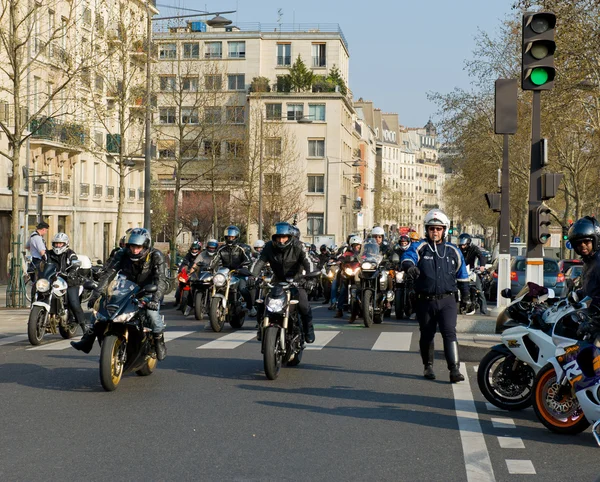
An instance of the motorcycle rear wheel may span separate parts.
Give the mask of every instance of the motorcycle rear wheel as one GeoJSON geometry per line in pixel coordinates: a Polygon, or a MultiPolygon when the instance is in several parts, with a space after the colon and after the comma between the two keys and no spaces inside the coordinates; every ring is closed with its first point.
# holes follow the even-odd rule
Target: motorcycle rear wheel
{"type": "Polygon", "coordinates": [[[280,334],[279,332],[280,328],[273,326],[269,326],[264,332],[263,339],[264,349],[264,353],[263,357],[265,374],[269,380],[275,380],[278,376],[281,368],[283,355],[280,343],[280,334]]]}
{"type": "Polygon", "coordinates": [[[100,357],[100,380],[103,388],[107,391],[114,391],[117,387],[123,375],[124,367],[119,360],[119,354],[124,341],[115,335],[110,335],[105,337],[102,343],[100,357]]]}
{"type": "Polygon", "coordinates": [[[210,324],[214,332],[220,332],[224,326],[225,320],[225,316],[223,312],[222,302],[221,298],[212,298],[211,301],[209,316],[210,324]]]}
{"type": "Polygon", "coordinates": [[[74,337],[77,331],[79,325],[75,323],[73,323],[67,322],[67,323],[66,327],[61,324],[59,324],[59,332],[64,339],[70,339],[74,337]]]}
{"type": "Polygon", "coordinates": [[[373,292],[369,290],[365,290],[363,294],[362,302],[363,314],[363,318],[365,327],[369,328],[373,323],[374,316],[373,299],[373,292]]]}
{"type": "Polygon", "coordinates": [[[556,382],[556,372],[554,368],[551,364],[547,364],[538,373],[534,382],[533,392],[532,396],[534,412],[543,425],[551,431],[561,434],[577,434],[582,432],[588,428],[590,424],[585,417],[576,397],[572,393],[570,387],[568,389],[568,394],[563,395],[560,400],[555,401],[554,397],[559,386],[556,382]]]}
{"type": "Polygon", "coordinates": [[[202,321],[204,317],[204,306],[203,293],[199,291],[195,293],[194,304],[194,311],[195,319],[199,321],[202,321]]]}
{"type": "Polygon", "coordinates": [[[38,306],[33,306],[31,309],[28,322],[28,338],[30,343],[35,346],[40,345],[43,338],[45,334],[45,322],[47,315],[45,308],[38,306]]]}
{"type": "Polygon", "coordinates": [[[157,359],[152,357],[150,357],[147,361],[145,366],[135,372],[137,376],[148,376],[152,374],[155,368],[157,363],[157,359]]]}
{"type": "Polygon", "coordinates": [[[535,374],[532,368],[522,362],[519,362],[517,377],[528,378],[531,382],[527,385],[518,385],[509,381],[499,380],[496,376],[501,375],[502,365],[509,363],[512,364],[516,361],[514,355],[509,355],[496,351],[490,351],[481,359],[477,372],[477,378],[479,389],[487,400],[494,405],[502,409],[512,411],[525,409],[532,404],[531,396],[533,383],[533,379],[535,374]],[[510,388],[514,388],[512,393],[506,393],[510,388]],[[497,382],[505,382],[502,386],[497,382]],[[521,393],[517,393],[518,389],[521,389],[521,393]]]}

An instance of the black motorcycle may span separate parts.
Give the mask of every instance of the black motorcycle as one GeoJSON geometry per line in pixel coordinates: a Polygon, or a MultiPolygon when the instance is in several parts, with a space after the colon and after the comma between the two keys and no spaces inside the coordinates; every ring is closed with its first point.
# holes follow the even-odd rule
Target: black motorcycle
{"type": "MultiPolygon", "coordinates": [[[[152,375],[157,363],[155,345],[150,322],[147,317],[144,307],[146,303],[141,299],[157,291],[157,286],[152,284],[141,288],[121,274],[117,274],[115,278],[110,282],[105,295],[100,298],[94,306],[93,315],[95,321],[94,331],[101,346],[99,369],[102,387],[107,391],[115,391],[124,373],[133,372],[140,376],[152,375]]],[[[86,289],[96,289],[99,285],[91,280],[85,283],[86,289]]]]}
{"type": "Polygon", "coordinates": [[[401,270],[395,270],[395,315],[397,320],[406,319],[410,318],[414,311],[414,279],[405,272],[401,270]]]}
{"type": "Polygon", "coordinates": [[[213,276],[212,285],[209,318],[212,329],[216,332],[220,332],[227,320],[234,329],[239,329],[243,326],[246,313],[242,305],[243,298],[238,288],[240,278],[250,276],[250,272],[245,268],[240,268],[236,270],[232,270],[221,266],[213,276]]]}
{"type": "Polygon", "coordinates": [[[362,312],[365,327],[370,327],[373,323],[378,324],[382,323],[386,307],[388,279],[388,272],[382,264],[383,257],[380,253],[378,244],[373,240],[369,240],[363,245],[360,257],[361,263],[358,275],[360,282],[360,288],[358,292],[358,297],[362,312]]]}
{"type": "MultiPolygon", "coordinates": [[[[469,291],[471,303],[471,308],[468,313],[461,302],[457,306],[458,314],[469,315],[481,312],[481,296],[483,296],[483,292],[477,287],[477,277],[482,275],[477,271],[473,270],[469,272],[469,291]]],[[[479,285],[481,286],[481,282],[479,285]]]]}
{"type": "MultiPolygon", "coordinates": [[[[286,282],[266,285],[270,290],[265,300],[256,300],[260,303],[264,303],[264,316],[260,325],[262,332],[262,341],[261,350],[263,357],[265,373],[268,379],[273,380],[277,378],[282,365],[297,366],[301,361],[304,348],[304,334],[300,318],[296,307],[298,300],[292,299],[292,289],[301,285],[304,280],[299,282],[290,280],[286,282]]],[[[320,274],[320,270],[306,275],[305,279],[317,278],[320,274]]]]}
{"type": "Polygon", "coordinates": [[[190,277],[191,297],[192,295],[195,319],[199,321],[203,319],[205,313],[209,313],[211,301],[211,291],[213,276],[212,272],[208,271],[201,271],[199,272],[194,272],[190,277]]]}

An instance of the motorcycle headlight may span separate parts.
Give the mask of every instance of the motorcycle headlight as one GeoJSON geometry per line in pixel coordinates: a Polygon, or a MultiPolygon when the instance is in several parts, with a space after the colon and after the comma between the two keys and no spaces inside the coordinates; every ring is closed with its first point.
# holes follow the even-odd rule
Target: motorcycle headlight
{"type": "Polygon", "coordinates": [[[135,312],[129,312],[131,313],[126,313],[119,315],[113,319],[113,322],[126,322],[133,318],[133,317],[135,314],[135,312]]]}
{"type": "Polygon", "coordinates": [[[47,292],[50,288],[50,284],[48,280],[46,279],[39,279],[36,283],[36,290],[40,292],[47,292]]]}
{"type": "Polygon", "coordinates": [[[361,268],[364,270],[370,270],[375,269],[376,266],[373,263],[369,262],[364,262],[363,264],[362,262],[361,268]]]}
{"type": "Polygon", "coordinates": [[[331,270],[327,273],[327,277],[332,279],[334,276],[333,270],[332,272],[331,270]]]}
{"type": "Polygon", "coordinates": [[[345,269],[345,274],[349,276],[354,276],[355,272],[355,269],[348,267],[346,268],[345,269]]]}
{"type": "Polygon", "coordinates": [[[403,282],[405,273],[402,271],[398,272],[396,272],[395,277],[397,283],[399,283],[403,282]]]}
{"type": "Polygon", "coordinates": [[[217,273],[213,278],[213,282],[216,287],[221,287],[225,285],[226,283],[226,278],[223,274],[219,273],[217,273]]]}
{"type": "Polygon", "coordinates": [[[285,302],[284,299],[280,298],[272,298],[268,300],[267,308],[268,310],[273,313],[279,313],[283,311],[284,306],[285,302]]]}

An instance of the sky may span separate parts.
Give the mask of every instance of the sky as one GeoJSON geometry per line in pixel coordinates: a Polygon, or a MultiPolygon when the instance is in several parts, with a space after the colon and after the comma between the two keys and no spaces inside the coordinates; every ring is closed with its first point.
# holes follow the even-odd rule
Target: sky
{"type": "MultiPolygon", "coordinates": [[[[237,23],[257,22],[277,23],[279,8],[283,13],[281,23],[339,23],[349,45],[350,55],[350,76],[349,85],[355,99],[370,100],[384,112],[397,112],[401,124],[408,127],[422,127],[431,117],[435,123],[437,106],[427,100],[427,92],[447,93],[457,88],[470,89],[470,80],[464,69],[464,62],[472,57],[478,30],[494,34],[505,17],[515,13],[510,9],[515,0],[373,0],[364,2],[333,0],[217,0],[210,2],[200,2],[192,0],[157,0],[158,5],[171,5],[213,12],[218,11],[237,10],[235,14],[224,15],[237,23]]],[[[162,15],[172,13],[159,6],[162,15]]]]}

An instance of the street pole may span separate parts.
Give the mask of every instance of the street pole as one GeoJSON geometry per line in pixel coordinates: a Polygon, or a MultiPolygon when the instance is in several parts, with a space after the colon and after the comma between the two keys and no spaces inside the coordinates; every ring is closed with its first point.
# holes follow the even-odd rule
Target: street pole
{"type": "Polygon", "coordinates": [[[151,39],[152,35],[151,16],[148,2],[146,3],[147,23],[146,68],[146,96],[145,129],[145,149],[144,172],[144,216],[143,225],[146,229],[151,230],[151,157],[152,153],[151,148],[151,82],[151,64],[150,60],[151,50],[151,39]]]}
{"type": "Polygon", "coordinates": [[[259,195],[258,218],[258,235],[257,239],[262,241],[263,235],[263,200],[262,202],[263,190],[263,141],[264,143],[263,134],[263,120],[262,111],[261,109],[260,124],[260,136],[259,159],[259,195]]]}
{"type": "Polygon", "coordinates": [[[330,232],[328,226],[329,215],[328,210],[329,187],[329,160],[328,156],[325,156],[326,168],[326,178],[324,182],[325,194],[325,214],[324,212],[325,220],[325,234],[329,236],[330,232]]]}
{"type": "Polygon", "coordinates": [[[533,94],[532,117],[532,134],[529,197],[528,233],[526,271],[526,280],[537,284],[543,286],[543,248],[534,237],[535,228],[534,226],[536,209],[541,205],[541,177],[543,169],[541,155],[541,92],[534,89],[533,94]]]}
{"type": "Polygon", "coordinates": [[[508,306],[511,300],[500,295],[501,291],[506,288],[510,288],[510,219],[509,173],[509,134],[503,134],[503,159],[501,177],[501,208],[500,221],[499,244],[499,254],[498,258],[499,262],[498,275],[498,285],[497,301],[498,307],[508,306]]]}

